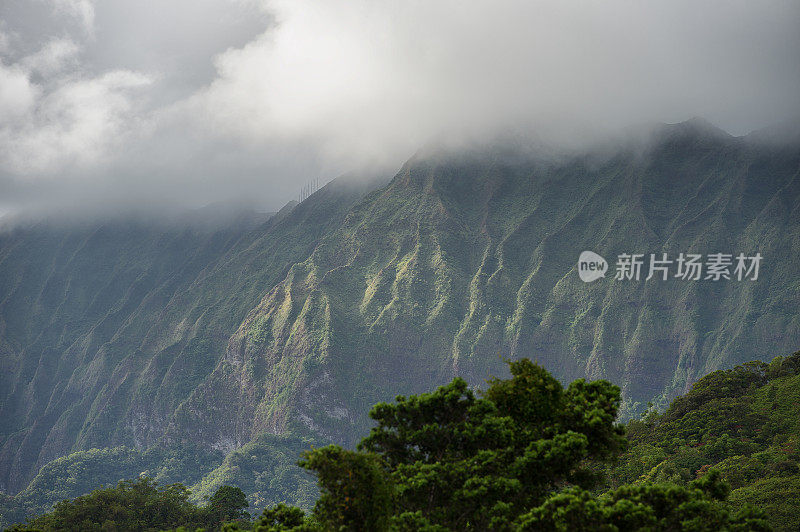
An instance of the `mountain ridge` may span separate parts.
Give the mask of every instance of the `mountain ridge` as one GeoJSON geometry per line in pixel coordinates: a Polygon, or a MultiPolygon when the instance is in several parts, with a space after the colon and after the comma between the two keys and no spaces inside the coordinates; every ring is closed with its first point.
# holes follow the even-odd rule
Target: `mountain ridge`
{"type": "Polygon", "coordinates": [[[114,227],[82,233],[44,230],[0,235],[0,401],[0,490],[16,493],[49,461],[76,451],[125,445],[140,449],[198,443],[208,452],[231,453],[266,432],[351,444],[366,426],[369,406],[400,393],[417,393],[461,375],[476,385],[489,374],[503,375],[501,356],[535,358],[561,379],[606,377],[622,384],[627,417],[642,411],[649,400],[664,405],[705,373],[749,360],[756,353],[792,353],[800,342],[800,289],[793,268],[800,263],[800,143],[768,146],[749,138],[718,134],[701,122],[666,126],[631,145],[574,154],[535,150],[436,153],[423,149],[391,179],[358,177],[329,184],[300,204],[289,206],[258,227],[198,234],[114,227]],[[589,248],[609,259],[621,253],[763,253],[763,276],[754,283],[666,281],[615,282],[610,277],[585,285],[577,277],[575,263],[580,252],[589,248]]]}
{"type": "MultiPolygon", "coordinates": [[[[349,441],[332,427],[365,424],[350,414],[366,394],[373,402],[398,393],[414,393],[418,386],[460,375],[477,384],[486,370],[502,372],[497,354],[537,355],[563,379],[607,377],[625,383],[629,415],[642,408],[654,386],[662,390],[661,403],[684,391],[703,373],[748,356],[723,336],[742,339],[746,332],[725,325],[718,309],[703,308],[708,294],[729,299],[730,312],[755,305],[736,301],[753,296],[751,291],[734,292],[731,285],[673,285],[670,303],[652,285],[642,284],[620,298],[627,324],[597,309],[575,307],[599,285],[583,287],[574,279],[574,260],[582,248],[599,249],[587,227],[611,205],[627,211],[602,221],[600,247],[624,253],[623,242],[601,245],[613,232],[635,235],[643,251],[678,251],[676,246],[708,245],[698,223],[712,215],[712,245],[731,249],[738,240],[749,254],[775,218],[791,228],[791,238],[798,239],[791,201],[798,196],[797,155],[777,175],[749,174],[753,167],[734,170],[750,149],[744,139],[709,132],[705,124],[664,126],[668,133],[642,166],[639,154],[621,154],[592,169],[584,159],[558,163],[536,161],[507,168],[490,160],[477,169],[474,161],[452,168],[448,159],[412,158],[387,186],[356,205],[335,233],[324,238],[307,260],[297,264],[248,316],[228,345],[227,354],[215,371],[215,389],[231,390],[246,382],[247,395],[203,402],[201,392],[192,396],[197,419],[215,405],[255,403],[226,434],[239,434],[242,441],[261,431],[307,431],[336,440],[349,441]],[[621,327],[613,336],[631,337],[616,353],[613,339],[599,350],[581,325],[570,327],[571,338],[552,340],[569,320],[557,314],[561,306],[572,309],[571,321],[591,317],[594,328],[621,327]],[[707,361],[697,352],[710,330],[686,322],[685,308],[664,317],[677,303],[719,325],[707,361]],[[546,258],[575,237],[582,241],[567,258],[548,264],[546,258]],[[658,330],[658,319],[671,319],[674,327],[646,340],[647,328],[658,330]],[[673,357],[671,377],[657,356],[640,355],[644,350],[673,357]],[[365,371],[371,384],[347,383],[347,374],[365,371]],[[263,379],[252,369],[262,364],[282,370],[263,379]],[[342,360],[357,360],[357,366],[340,367],[342,360]],[[516,209],[524,213],[515,221],[510,214],[516,209]],[[653,386],[653,375],[659,375],[662,383],[653,386]],[[516,257],[523,248],[533,251],[516,257]],[[358,339],[349,346],[344,338],[358,339]]],[[[787,342],[778,349],[790,350],[799,337],[797,317],[789,319],[787,342]]],[[[780,264],[797,263],[791,247],[782,246],[780,264]]],[[[764,155],[756,164],[777,166],[764,155]]],[[[221,417],[235,418],[238,413],[228,412],[221,417]]]]}

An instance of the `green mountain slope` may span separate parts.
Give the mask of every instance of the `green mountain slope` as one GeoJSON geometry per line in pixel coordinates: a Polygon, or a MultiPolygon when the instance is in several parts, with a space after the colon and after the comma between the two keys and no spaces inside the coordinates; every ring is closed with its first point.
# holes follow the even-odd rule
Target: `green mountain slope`
{"type": "Polygon", "coordinates": [[[460,375],[477,385],[488,372],[502,373],[501,355],[534,357],[564,380],[583,376],[609,379],[622,385],[627,415],[641,410],[648,401],[665,404],[707,372],[748,360],[754,352],[788,352],[800,345],[799,286],[796,268],[800,261],[800,151],[796,148],[769,148],[692,122],[661,128],[649,146],[598,156],[548,158],[491,151],[474,156],[422,153],[409,162],[386,188],[372,193],[352,209],[339,229],[326,236],[307,259],[294,265],[242,323],[213,374],[178,411],[176,431],[218,446],[230,438],[244,442],[260,432],[300,432],[352,443],[351,435],[365,431],[368,405],[395,394],[418,392],[460,375]],[[765,257],[758,281],[614,280],[611,275],[590,285],[579,281],[575,266],[579,252],[589,249],[611,258],[621,253],[760,253],[765,257]]]}
{"type": "Polygon", "coordinates": [[[236,485],[247,493],[251,510],[258,514],[263,507],[281,502],[310,509],[318,495],[315,478],[297,465],[299,455],[313,445],[310,441],[291,436],[264,435],[223,457],[219,452],[210,452],[195,447],[167,448],[157,446],[144,450],[122,447],[78,451],[52,461],[43,467],[26,488],[12,497],[0,495],[0,530],[14,523],[24,522],[28,518],[51,511],[54,504],[86,494],[102,486],[109,487],[114,486],[121,480],[150,477],[162,486],[180,482],[191,488],[191,501],[203,505],[221,485],[236,485]]]}
{"type": "MultiPolygon", "coordinates": [[[[220,467],[196,488],[207,491],[236,467],[274,467],[258,463],[243,466],[237,450],[266,445],[264,434],[351,444],[368,429],[368,407],[395,395],[423,392],[460,375],[473,384],[506,371],[500,356],[535,358],[564,382],[579,377],[606,378],[622,386],[626,417],[642,412],[650,400],[664,407],[706,373],[747,361],[762,353],[792,352],[800,343],[800,141],[772,142],[767,132],[737,139],[698,120],[659,128],[635,141],[580,153],[560,154],[541,149],[497,147],[468,152],[429,148],[418,153],[391,181],[343,179],[330,184],[307,200],[256,226],[247,220],[204,228],[123,222],[57,228],[46,224],[0,234],[0,491],[13,494],[25,489],[44,465],[72,453],[123,446],[140,454],[192,450],[198,473],[180,480],[191,484],[220,467]],[[757,281],[613,280],[614,261],[620,253],[718,253],[764,256],[757,281]],[[607,277],[586,285],[578,277],[575,262],[584,249],[599,253],[611,264],[607,277]]],[[[160,471],[163,463],[155,459],[148,467],[160,471]]]]}
{"type": "Polygon", "coordinates": [[[220,227],[195,224],[123,221],[62,227],[43,224],[0,234],[0,413],[0,490],[13,494],[26,486],[43,464],[76,451],[122,445],[144,449],[161,439],[175,410],[210,373],[225,350],[226,341],[267,289],[282,279],[291,264],[308,256],[321,235],[339,224],[350,206],[375,184],[365,180],[345,179],[330,184],[305,202],[254,228],[250,220],[233,221],[220,227]]]}
{"type": "Polygon", "coordinates": [[[719,470],[732,489],[729,500],[735,509],[749,502],[766,510],[771,524],[777,530],[797,530],[800,526],[800,385],[800,351],[789,357],[778,357],[770,363],[751,362],[726,371],[717,371],[699,380],[688,394],[675,400],[663,414],[650,413],[641,420],[628,423],[627,431],[630,447],[617,464],[608,471],[614,487],[628,482],[665,481],[684,483],[695,479],[711,468],[719,470]]]}

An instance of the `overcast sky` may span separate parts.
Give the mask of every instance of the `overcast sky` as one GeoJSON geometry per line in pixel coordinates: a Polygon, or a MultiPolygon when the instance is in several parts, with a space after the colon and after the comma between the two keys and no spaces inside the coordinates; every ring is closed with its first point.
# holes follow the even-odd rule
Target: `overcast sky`
{"type": "Polygon", "coordinates": [[[0,213],[31,209],[117,210],[139,205],[184,206],[245,197],[275,209],[296,195],[302,184],[316,178],[327,180],[346,170],[374,164],[398,165],[430,139],[479,140],[509,131],[535,131],[542,136],[604,130],[645,122],[676,122],[700,115],[735,135],[800,115],[800,2],[795,0],[523,1],[387,0],[1,0],[0,5],[0,213]]]}

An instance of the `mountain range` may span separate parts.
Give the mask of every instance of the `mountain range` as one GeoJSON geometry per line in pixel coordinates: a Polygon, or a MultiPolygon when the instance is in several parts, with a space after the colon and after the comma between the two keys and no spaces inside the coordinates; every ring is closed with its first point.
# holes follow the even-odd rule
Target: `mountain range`
{"type": "MultiPolygon", "coordinates": [[[[230,478],[234,467],[276,467],[248,457],[254,447],[283,456],[283,449],[330,441],[352,446],[371,426],[366,414],[373,403],[428,390],[459,375],[475,386],[506,371],[503,358],[532,357],[564,382],[580,377],[609,379],[623,388],[623,418],[637,417],[650,403],[662,408],[706,374],[754,359],[794,352],[800,343],[800,138],[774,128],[735,138],[699,119],[637,131],[622,140],[565,151],[519,141],[465,149],[425,146],[392,177],[353,174],[336,179],[297,205],[293,202],[271,216],[244,211],[215,223],[197,223],[214,216],[208,209],[168,223],[148,219],[17,224],[0,231],[0,491],[12,496],[32,489],[39,475],[94,458],[105,461],[113,448],[130,450],[129,471],[159,470],[165,479],[195,484],[204,493],[230,478]],[[675,276],[679,255],[699,254],[706,260],[718,253],[731,255],[730,278],[690,280],[675,276]],[[587,284],[578,276],[578,256],[589,249],[608,262],[606,276],[587,284]],[[619,257],[642,255],[640,279],[615,279],[619,257]],[[737,255],[762,257],[757,278],[738,279],[734,271],[737,255]],[[650,255],[671,260],[668,278],[647,278],[650,255]]],[[[279,495],[254,485],[262,504],[279,495]]],[[[283,484],[306,482],[290,474],[283,484]]]]}

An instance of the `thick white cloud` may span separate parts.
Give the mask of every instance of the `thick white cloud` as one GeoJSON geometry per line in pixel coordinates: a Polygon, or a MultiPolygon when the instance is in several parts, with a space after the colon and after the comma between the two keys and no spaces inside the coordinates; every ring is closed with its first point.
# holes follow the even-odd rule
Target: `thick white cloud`
{"type": "Polygon", "coordinates": [[[91,0],[50,0],[54,15],[68,23],[77,22],[80,29],[78,36],[68,36],[69,23],[57,37],[51,31],[39,36],[39,48],[31,53],[13,56],[14,47],[23,37],[12,27],[10,36],[4,32],[0,52],[13,59],[11,64],[0,63],[0,174],[8,180],[26,181],[51,178],[70,179],[89,169],[111,153],[111,148],[119,149],[126,142],[125,133],[131,128],[125,123],[136,119],[134,98],[130,90],[149,84],[151,80],[145,75],[120,69],[99,73],[87,72],[80,63],[84,42],[90,41],[94,28],[94,6],[91,0]]]}
{"type": "Polygon", "coordinates": [[[138,119],[134,90],[150,84],[152,80],[144,74],[123,70],[115,70],[90,76],[71,70],[78,65],[80,46],[68,37],[47,40],[38,51],[22,57],[12,65],[0,64],[0,155],[0,171],[17,179],[28,180],[57,175],[69,177],[71,169],[81,173],[95,165],[114,150],[124,149],[127,134],[138,119]]]}
{"type": "Polygon", "coordinates": [[[34,106],[39,93],[38,88],[31,83],[27,72],[15,65],[7,66],[0,62],[0,115],[6,124],[28,114],[34,106]]]}
{"type": "Polygon", "coordinates": [[[29,94],[38,94],[39,98],[29,97],[25,114],[0,129],[0,156],[7,170],[17,175],[32,178],[60,173],[75,166],[80,170],[97,163],[104,157],[108,156],[112,148],[116,150],[125,148],[126,134],[130,129],[130,122],[136,120],[129,91],[151,83],[147,76],[127,71],[113,71],[95,78],[66,81],[50,92],[44,94],[28,82],[29,94]]]}
{"type": "Polygon", "coordinates": [[[21,62],[22,66],[28,71],[37,73],[43,76],[52,76],[60,72],[67,67],[76,64],[77,56],[80,52],[80,48],[73,40],[66,38],[56,38],[45,44],[39,51],[24,58],[21,62]]]}
{"type": "Polygon", "coordinates": [[[648,121],[674,122],[700,115],[737,135],[800,114],[800,4],[794,0],[657,0],[652,2],[571,0],[477,0],[469,3],[450,0],[217,0],[131,1],[50,0],[50,4],[11,0],[0,11],[0,118],[0,207],[91,198],[91,202],[132,201],[173,198],[199,203],[236,195],[258,196],[273,208],[289,198],[303,181],[367,163],[398,163],[429,139],[478,140],[513,130],[568,137],[648,121]]]}
{"type": "Polygon", "coordinates": [[[246,138],[316,135],[337,152],[384,153],[398,147],[408,150],[432,135],[490,135],[511,127],[550,130],[617,127],[640,121],[679,121],[700,114],[739,134],[784,117],[789,112],[797,112],[800,91],[798,5],[787,2],[672,1],[666,2],[519,1],[513,0],[458,2],[447,0],[397,2],[368,0],[278,0],[265,3],[276,15],[277,25],[242,49],[230,50],[216,58],[219,77],[204,95],[203,105],[213,110],[220,121],[246,138]]]}

